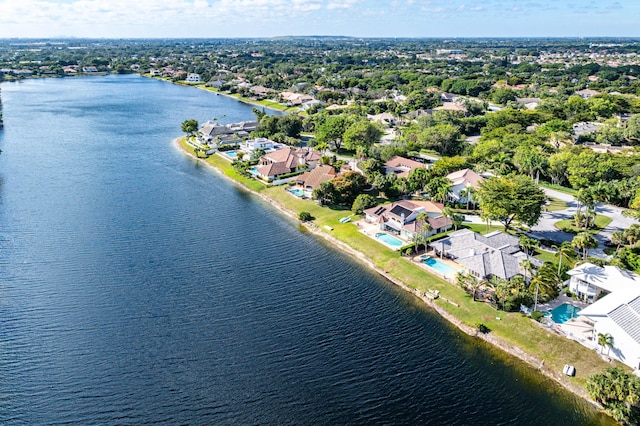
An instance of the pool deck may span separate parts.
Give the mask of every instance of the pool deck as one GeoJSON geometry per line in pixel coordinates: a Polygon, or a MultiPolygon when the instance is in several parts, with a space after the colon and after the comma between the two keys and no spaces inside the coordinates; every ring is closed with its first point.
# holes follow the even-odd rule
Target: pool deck
{"type": "Polygon", "coordinates": [[[411,259],[422,268],[429,272],[446,280],[450,282],[455,284],[456,276],[458,270],[465,269],[463,266],[456,263],[448,259],[442,259],[436,255],[434,251],[430,249],[430,251],[415,256],[411,259]],[[454,269],[455,272],[451,274],[445,274],[423,263],[426,258],[422,256],[432,257],[442,263],[454,269]]]}
{"type": "Polygon", "coordinates": [[[538,303],[537,309],[542,312],[550,311],[563,304],[568,303],[573,305],[581,309],[583,309],[589,305],[585,303],[580,301],[575,300],[563,293],[561,293],[558,297],[546,303],[538,303]]]}
{"type": "Polygon", "coordinates": [[[385,231],[379,230],[378,224],[374,224],[367,222],[364,220],[360,220],[353,223],[358,227],[358,231],[375,241],[394,251],[399,251],[403,247],[411,243],[407,242],[397,236],[385,231]],[[393,246],[382,241],[374,236],[378,233],[381,233],[384,232],[403,242],[403,245],[399,247],[393,246]]]}

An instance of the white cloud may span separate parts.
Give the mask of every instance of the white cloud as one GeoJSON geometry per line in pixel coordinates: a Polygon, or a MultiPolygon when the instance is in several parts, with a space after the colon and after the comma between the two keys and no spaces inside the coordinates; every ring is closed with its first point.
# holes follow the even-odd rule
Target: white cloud
{"type": "Polygon", "coordinates": [[[329,10],[336,9],[347,9],[352,7],[358,3],[362,2],[362,0],[329,0],[327,7],[329,10]]]}

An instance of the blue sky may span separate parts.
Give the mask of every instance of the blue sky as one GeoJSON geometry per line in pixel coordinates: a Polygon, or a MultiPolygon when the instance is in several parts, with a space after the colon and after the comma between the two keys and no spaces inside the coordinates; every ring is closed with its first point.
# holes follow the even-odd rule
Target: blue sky
{"type": "Polygon", "coordinates": [[[267,37],[289,35],[339,35],[367,37],[537,37],[640,36],[640,0],[630,0],[367,0],[0,0],[0,37],[55,37],[64,36],[105,38],[180,37],[267,37]]]}

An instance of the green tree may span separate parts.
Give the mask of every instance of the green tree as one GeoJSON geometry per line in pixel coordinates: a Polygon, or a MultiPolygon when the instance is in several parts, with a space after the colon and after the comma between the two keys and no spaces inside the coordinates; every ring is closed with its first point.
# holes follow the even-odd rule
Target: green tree
{"type": "Polygon", "coordinates": [[[256,117],[257,121],[259,121],[264,117],[267,115],[264,108],[262,108],[262,110],[257,109],[259,108],[252,108],[252,112],[256,117]]]}
{"type": "Polygon", "coordinates": [[[598,248],[598,243],[594,236],[587,232],[581,232],[574,237],[571,243],[573,247],[581,251],[583,255],[583,259],[586,260],[588,256],[589,249],[598,248]]]}
{"type": "Polygon", "coordinates": [[[640,420],[637,406],[640,401],[640,379],[631,373],[626,371],[619,367],[608,367],[604,371],[591,375],[587,380],[586,387],[590,397],[604,406],[606,411],[616,420],[620,422],[634,424],[640,420]]]}
{"type": "Polygon", "coordinates": [[[611,334],[607,333],[598,333],[597,337],[598,345],[601,346],[601,354],[603,353],[605,348],[609,349],[613,347],[613,337],[611,334]]]}
{"type": "Polygon", "coordinates": [[[554,253],[554,257],[558,257],[559,260],[558,265],[558,271],[557,273],[559,277],[561,273],[562,263],[563,259],[569,259],[569,260],[574,258],[576,254],[575,250],[571,243],[566,241],[557,246],[552,247],[556,249],[556,253],[554,253]]]}
{"type": "Polygon", "coordinates": [[[332,116],[327,118],[324,122],[318,126],[315,137],[319,143],[332,143],[338,152],[342,146],[344,134],[351,122],[349,119],[343,116],[332,116]]]}
{"type": "Polygon", "coordinates": [[[359,147],[368,148],[375,143],[379,142],[380,138],[382,135],[382,130],[376,125],[366,120],[361,120],[350,125],[345,131],[343,135],[344,144],[344,148],[351,151],[356,151],[359,147]]]}
{"type": "Polygon", "coordinates": [[[506,176],[490,178],[485,180],[481,183],[477,194],[481,208],[489,218],[500,221],[507,232],[514,219],[529,226],[535,225],[538,221],[542,211],[542,207],[546,202],[546,197],[543,191],[528,176],[520,175],[510,175],[506,176]]]}
{"type": "Polygon", "coordinates": [[[351,210],[356,214],[362,214],[364,210],[373,207],[377,205],[377,199],[371,195],[367,194],[359,194],[355,199],[352,205],[351,210]]]}
{"type": "Polygon", "coordinates": [[[448,195],[451,188],[452,182],[448,178],[444,177],[436,177],[427,182],[426,188],[430,196],[433,200],[440,201],[443,203],[446,201],[448,195]]]}
{"type": "Polygon", "coordinates": [[[505,105],[509,101],[515,101],[516,97],[516,92],[511,89],[504,87],[498,87],[491,95],[492,101],[496,103],[501,105],[505,105]]]}
{"type": "Polygon", "coordinates": [[[419,142],[424,148],[433,149],[443,155],[451,156],[459,153],[462,146],[461,136],[459,130],[454,126],[450,124],[438,124],[428,127],[421,132],[419,142]]]}
{"type": "Polygon", "coordinates": [[[181,127],[182,132],[186,133],[189,136],[193,135],[198,129],[199,128],[199,124],[197,120],[193,119],[187,119],[182,122],[181,127]]]}
{"type": "Polygon", "coordinates": [[[534,289],[534,311],[537,310],[537,305],[540,295],[544,295],[544,300],[549,300],[553,298],[557,295],[557,290],[558,286],[562,281],[559,276],[555,272],[555,268],[553,264],[546,261],[536,272],[535,276],[532,279],[530,289],[534,289]]]}
{"type": "Polygon", "coordinates": [[[522,249],[524,249],[525,254],[530,255],[532,255],[534,250],[540,245],[539,241],[524,234],[519,237],[519,244],[522,249]]]}

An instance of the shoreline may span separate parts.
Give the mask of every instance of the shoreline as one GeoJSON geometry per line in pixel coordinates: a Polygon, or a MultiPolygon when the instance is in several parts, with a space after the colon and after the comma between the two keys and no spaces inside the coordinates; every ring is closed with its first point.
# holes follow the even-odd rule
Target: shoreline
{"type": "Polygon", "coordinates": [[[573,394],[602,411],[604,407],[591,399],[584,388],[572,383],[566,382],[560,373],[554,371],[545,366],[545,361],[530,354],[502,338],[489,333],[485,334],[479,333],[476,328],[468,325],[451,313],[447,311],[432,300],[415,289],[411,288],[400,279],[393,276],[384,270],[376,266],[368,256],[362,252],[357,250],[330,234],[322,231],[319,227],[312,222],[303,223],[298,220],[296,213],[284,206],[279,201],[253,190],[242,183],[226,175],[219,169],[202,158],[198,158],[179,143],[184,137],[179,137],[173,140],[173,144],[184,154],[200,162],[213,170],[228,181],[258,197],[263,201],[274,207],[280,212],[297,222],[308,231],[330,243],[395,285],[419,299],[444,319],[464,333],[470,336],[475,337],[512,356],[522,361],[573,394]]]}
{"type": "Polygon", "coordinates": [[[184,87],[190,87],[205,91],[206,92],[214,94],[228,98],[244,104],[267,109],[285,114],[291,113],[293,111],[287,111],[293,107],[283,107],[283,109],[279,109],[272,106],[267,106],[262,104],[257,100],[252,100],[247,98],[234,96],[231,94],[222,92],[218,90],[212,90],[201,84],[190,84],[171,81],[167,79],[149,75],[147,74],[137,74],[143,77],[158,80],[184,87]]]}

